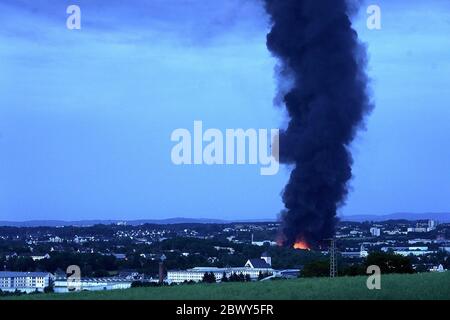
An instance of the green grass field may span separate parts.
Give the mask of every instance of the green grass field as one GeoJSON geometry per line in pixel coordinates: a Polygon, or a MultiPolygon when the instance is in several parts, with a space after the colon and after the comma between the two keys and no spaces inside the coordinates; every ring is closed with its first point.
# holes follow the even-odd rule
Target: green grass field
{"type": "Polygon", "coordinates": [[[333,279],[325,278],[310,278],[261,282],[185,285],[166,287],[135,288],[126,290],[122,290],[60,294],[48,294],[28,295],[17,297],[10,297],[10,299],[34,299],[39,300],[43,299],[78,300],[136,300],[194,300],[198,299],[215,300],[276,300],[280,299],[295,300],[327,299],[336,300],[350,299],[354,300],[359,299],[441,299],[450,300],[450,272],[443,273],[427,273],[408,275],[388,275],[382,276],[381,285],[381,290],[368,290],[366,284],[367,277],[362,276],[356,277],[342,277],[333,279]]]}

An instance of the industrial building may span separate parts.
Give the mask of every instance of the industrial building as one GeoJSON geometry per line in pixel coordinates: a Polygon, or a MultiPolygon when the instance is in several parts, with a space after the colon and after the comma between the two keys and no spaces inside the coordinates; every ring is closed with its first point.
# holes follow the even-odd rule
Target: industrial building
{"type": "Polygon", "coordinates": [[[267,253],[263,253],[261,257],[256,259],[249,259],[243,267],[230,267],[226,268],[208,267],[198,267],[186,270],[169,270],[167,274],[167,283],[180,283],[193,281],[198,282],[202,281],[205,273],[213,273],[218,283],[222,280],[224,273],[228,278],[233,274],[249,276],[251,280],[257,280],[260,274],[282,277],[289,277],[298,276],[299,270],[295,269],[291,270],[276,270],[272,268],[272,263],[271,258],[267,253]]]}
{"type": "Polygon", "coordinates": [[[131,288],[132,282],[134,281],[118,277],[110,277],[108,278],[83,278],[79,280],[72,281],[65,278],[57,278],[54,283],[54,291],[57,293],[66,293],[72,291],[99,291],[106,290],[127,289],[131,288]]]}

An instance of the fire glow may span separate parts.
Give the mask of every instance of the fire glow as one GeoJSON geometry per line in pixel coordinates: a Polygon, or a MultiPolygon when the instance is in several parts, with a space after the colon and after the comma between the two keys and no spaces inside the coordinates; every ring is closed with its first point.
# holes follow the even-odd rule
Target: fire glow
{"type": "Polygon", "coordinates": [[[308,244],[304,241],[298,241],[294,243],[293,248],[299,250],[310,250],[310,248],[308,244]]]}
{"type": "MultiPolygon", "coordinates": [[[[311,246],[302,238],[299,239],[301,240],[298,240],[294,243],[292,247],[297,250],[311,250],[311,246]]],[[[277,240],[276,241],[278,246],[285,246],[286,244],[285,239],[284,241],[283,236],[278,236],[277,240]]]]}

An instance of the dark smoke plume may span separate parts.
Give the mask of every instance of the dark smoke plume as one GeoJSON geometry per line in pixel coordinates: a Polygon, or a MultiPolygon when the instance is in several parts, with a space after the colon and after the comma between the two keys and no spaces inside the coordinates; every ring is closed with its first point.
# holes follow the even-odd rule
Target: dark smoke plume
{"type": "MultiPolygon", "coordinates": [[[[282,214],[281,240],[284,245],[291,246],[297,241],[303,240],[310,245],[314,245],[334,235],[337,209],[344,204],[348,191],[348,183],[352,176],[352,158],[349,147],[357,131],[363,124],[364,117],[372,108],[367,92],[368,80],[365,72],[366,62],[365,48],[359,42],[350,20],[354,7],[344,0],[264,0],[266,10],[271,19],[272,28],[267,37],[267,47],[279,59],[283,74],[289,74],[290,88],[284,93],[283,100],[289,115],[289,123],[287,129],[280,134],[280,161],[294,166],[290,179],[283,192],[283,198],[285,209],[282,214]]],[[[279,81],[287,81],[281,75],[279,81]]]]}

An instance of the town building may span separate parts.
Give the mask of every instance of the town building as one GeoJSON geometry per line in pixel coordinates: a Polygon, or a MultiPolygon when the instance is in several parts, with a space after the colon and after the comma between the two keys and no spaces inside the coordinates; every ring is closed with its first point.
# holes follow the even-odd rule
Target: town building
{"type": "Polygon", "coordinates": [[[250,259],[246,262],[245,267],[255,269],[259,268],[260,269],[270,269],[272,264],[271,259],[271,257],[266,253],[268,252],[264,252],[261,256],[261,258],[254,259],[250,259]]]}
{"type": "Polygon", "coordinates": [[[50,259],[50,255],[48,253],[44,255],[32,255],[31,257],[33,261],[37,261],[46,259],[50,259]]]}
{"type": "Polygon", "coordinates": [[[370,227],[370,232],[372,236],[377,237],[379,237],[381,234],[381,229],[376,227],[372,227],[371,229],[370,227]]]}
{"type": "Polygon", "coordinates": [[[429,221],[428,219],[428,228],[429,230],[433,230],[436,229],[436,228],[438,224],[439,223],[435,220],[430,219],[429,221]]]}
{"type": "Polygon", "coordinates": [[[440,265],[436,266],[434,266],[428,271],[433,272],[445,272],[446,270],[441,263],[440,265]]]}
{"type": "Polygon", "coordinates": [[[251,238],[251,244],[256,246],[260,246],[261,247],[267,245],[271,246],[275,246],[278,244],[274,241],[269,240],[255,241],[254,240],[254,236],[252,233],[251,238]]]}
{"type": "MultiPolygon", "coordinates": [[[[347,258],[365,258],[368,256],[368,252],[363,243],[358,250],[357,248],[353,248],[352,250],[348,251],[349,250],[340,252],[341,256],[347,258]]],[[[329,252],[329,251],[325,251],[321,253],[328,256],[329,252]]]]}
{"type": "Polygon", "coordinates": [[[410,233],[422,233],[430,231],[427,229],[429,228],[421,227],[409,227],[408,229],[407,227],[407,232],[410,233]]]}
{"type": "Polygon", "coordinates": [[[54,243],[62,243],[64,240],[61,238],[57,236],[53,236],[55,237],[50,237],[49,240],[49,242],[54,243]]]}
{"type": "Polygon", "coordinates": [[[0,290],[10,292],[18,291],[25,292],[44,291],[44,289],[50,285],[53,276],[49,273],[39,272],[22,272],[0,271],[0,290]]]}
{"type": "Polygon", "coordinates": [[[381,251],[385,252],[389,252],[390,251],[397,255],[408,256],[412,255],[413,256],[418,256],[427,255],[435,253],[436,252],[431,250],[426,246],[412,246],[410,247],[383,247],[382,246],[381,251]]]}

